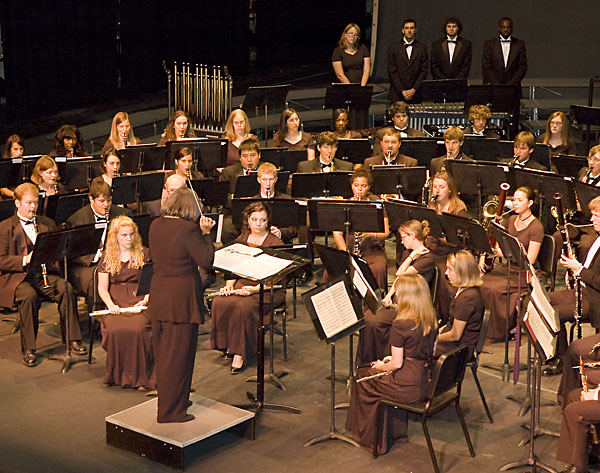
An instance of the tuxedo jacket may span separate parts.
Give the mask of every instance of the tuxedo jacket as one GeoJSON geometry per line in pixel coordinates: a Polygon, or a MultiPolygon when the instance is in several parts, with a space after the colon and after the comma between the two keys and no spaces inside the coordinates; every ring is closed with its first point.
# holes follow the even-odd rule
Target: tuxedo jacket
{"type": "MultiPolygon", "coordinates": [[[[430,165],[431,176],[433,177],[439,172],[440,172],[445,165],[446,155],[441,156],[431,160],[430,165]]],[[[468,161],[474,161],[474,159],[465,154],[461,152],[461,160],[468,161]]]]}
{"type": "MultiPolygon", "coordinates": [[[[548,169],[543,165],[537,161],[531,158],[530,158],[524,167],[526,169],[531,169],[535,170],[548,171],[548,169]]],[[[509,163],[515,158],[504,158],[500,160],[500,162],[505,163],[509,163]]]]}
{"type": "MultiPolygon", "coordinates": [[[[492,130],[487,128],[485,128],[483,132],[483,137],[486,138],[500,139],[500,138],[499,134],[492,130]]],[[[471,125],[465,127],[463,131],[465,135],[469,135],[480,136],[475,134],[471,125]]]]}
{"type": "MultiPolygon", "coordinates": [[[[402,154],[398,154],[395,160],[390,165],[403,165],[406,167],[412,167],[417,166],[418,162],[416,159],[402,154]]],[[[364,162],[364,166],[369,167],[377,165],[384,165],[384,158],[382,154],[378,154],[368,158],[364,162]]]]}
{"type": "Polygon", "coordinates": [[[501,45],[499,36],[485,42],[483,47],[482,62],[483,80],[484,84],[500,84],[519,85],[527,72],[527,59],[525,43],[521,40],[512,37],[509,55],[506,67],[504,66],[504,62],[501,45]]]}
{"type": "Polygon", "coordinates": [[[471,65],[472,57],[472,49],[471,42],[458,36],[454,52],[452,64],[450,62],[448,44],[447,38],[443,38],[433,43],[431,48],[430,65],[432,76],[434,80],[447,79],[459,79],[468,77],[471,65]]]}
{"type": "MultiPolygon", "coordinates": [[[[14,215],[0,223],[0,306],[5,307],[12,307],[14,304],[14,297],[17,286],[23,282],[27,274],[27,268],[23,266],[23,257],[33,250],[34,245],[25,233],[17,215],[14,215]]],[[[56,230],[56,225],[51,219],[41,216],[37,216],[38,232],[42,233],[56,230]]]]}
{"type": "MultiPolygon", "coordinates": [[[[298,173],[308,173],[321,172],[321,166],[320,161],[317,156],[317,158],[313,160],[307,160],[299,162],[297,170],[298,173]]],[[[335,157],[333,161],[334,165],[334,170],[339,171],[353,171],[353,163],[336,158],[335,157]]]]}
{"type": "MultiPolygon", "coordinates": [[[[229,194],[233,194],[238,176],[243,175],[243,168],[240,162],[235,163],[235,164],[225,167],[219,178],[220,181],[226,181],[230,182],[229,194]]],[[[264,163],[259,161],[258,166],[264,163]]]]}
{"type": "Polygon", "coordinates": [[[413,88],[417,91],[409,103],[417,103],[421,102],[420,89],[422,81],[426,78],[428,71],[428,54],[426,45],[420,41],[414,40],[410,60],[409,61],[403,41],[401,40],[391,44],[388,51],[388,76],[390,81],[389,100],[392,104],[397,101],[405,101],[401,91],[413,88]]]}

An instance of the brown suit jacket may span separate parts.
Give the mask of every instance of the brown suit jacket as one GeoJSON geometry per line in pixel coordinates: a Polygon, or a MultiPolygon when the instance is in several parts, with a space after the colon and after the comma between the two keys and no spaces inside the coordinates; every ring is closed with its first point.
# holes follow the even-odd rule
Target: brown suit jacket
{"type": "MultiPolygon", "coordinates": [[[[388,127],[384,127],[376,131],[375,136],[376,139],[373,148],[373,155],[382,154],[381,141],[383,137],[384,130],[388,127]]],[[[408,127],[400,133],[406,133],[407,137],[411,138],[416,137],[424,137],[425,135],[423,131],[413,128],[408,127]]]]}
{"type": "MultiPolygon", "coordinates": [[[[20,223],[18,216],[14,215],[0,223],[0,306],[5,307],[12,307],[14,304],[14,296],[16,288],[25,279],[27,272],[27,268],[23,266],[23,257],[27,255],[33,248],[33,244],[26,235],[20,223]]],[[[42,216],[38,216],[38,231],[41,233],[56,230],[56,224],[50,219],[42,216]]]]}
{"type": "MultiPolygon", "coordinates": [[[[417,166],[418,162],[416,159],[402,154],[398,154],[395,160],[390,164],[395,165],[403,165],[406,167],[412,167],[417,166]]],[[[369,167],[377,165],[381,165],[385,164],[383,154],[378,154],[368,158],[364,162],[364,166],[369,167]]]]}

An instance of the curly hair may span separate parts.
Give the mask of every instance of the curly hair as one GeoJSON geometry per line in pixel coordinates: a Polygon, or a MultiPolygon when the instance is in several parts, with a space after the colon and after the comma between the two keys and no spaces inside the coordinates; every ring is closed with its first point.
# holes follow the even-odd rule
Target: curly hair
{"type": "Polygon", "coordinates": [[[104,261],[102,267],[102,271],[114,276],[121,271],[121,267],[120,250],[117,235],[119,231],[122,227],[133,227],[133,238],[128,265],[129,269],[139,269],[143,267],[144,263],[144,249],[137,225],[129,216],[122,215],[113,219],[110,223],[104,248],[104,261]]]}
{"type": "Polygon", "coordinates": [[[260,201],[255,201],[244,208],[243,213],[243,217],[242,232],[251,232],[248,221],[251,215],[256,212],[265,212],[267,216],[267,229],[270,228],[271,216],[271,209],[269,205],[260,201]]]}

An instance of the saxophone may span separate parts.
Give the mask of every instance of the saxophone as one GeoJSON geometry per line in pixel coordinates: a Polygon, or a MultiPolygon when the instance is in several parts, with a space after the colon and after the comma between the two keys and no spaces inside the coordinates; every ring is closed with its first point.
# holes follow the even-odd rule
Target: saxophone
{"type": "MultiPolygon", "coordinates": [[[[43,288],[46,289],[50,288],[50,287],[47,276],[47,268],[45,262],[40,265],[41,267],[43,283],[43,288]]],[[[39,233],[38,229],[37,218],[35,214],[34,213],[32,220],[32,221],[36,235],[36,238],[39,233]]]]}

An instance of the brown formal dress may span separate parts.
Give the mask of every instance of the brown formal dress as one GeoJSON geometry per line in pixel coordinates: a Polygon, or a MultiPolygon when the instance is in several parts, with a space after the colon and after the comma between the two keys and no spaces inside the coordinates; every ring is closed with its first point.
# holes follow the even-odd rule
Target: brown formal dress
{"type": "MultiPolygon", "coordinates": [[[[107,351],[104,384],[127,386],[134,388],[143,387],[155,388],[156,382],[154,372],[154,359],[152,347],[150,317],[146,311],[138,314],[107,315],[102,320],[101,326],[102,334],[102,347],[107,351]]],[[[122,262],[120,272],[114,275],[109,274],[109,291],[112,301],[121,308],[134,306],[138,302],[144,299],[144,296],[135,296],[141,273],[141,268],[133,269],[128,266],[128,262],[122,262]]],[[[100,261],[98,267],[100,272],[104,272],[104,256],[100,261]]],[[[148,261],[149,253],[145,249],[144,254],[144,261],[148,261]]]]}
{"type": "MultiPolygon", "coordinates": [[[[504,339],[507,313],[507,279],[506,266],[503,266],[484,276],[484,283],[481,287],[481,292],[487,306],[490,310],[490,320],[487,333],[487,338],[498,339],[504,339]]],[[[511,215],[505,223],[505,227],[510,235],[516,236],[527,252],[530,242],[542,242],[544,234],[543,226],[535,216],[526,228],[520,231],[516,230],[514,225],[517,215],[511,215]]],[[[510,285],[508,296],[510,300],[509,305],[511,312],[511,317],[515,310],[519,295],[519,284],[523,292],[527,283],[524,271],[511,268],[510,285]]]]}
{"type": "MultiPolygon", "coordinates": [[[[228,353],[241,355],[247,364],[256,358],[257,329],[259,321],[259,299],[260,295],[256,293],[249,296],[232,295],[228,296],[216,296],[212,303],[212,322],[210,338],[210,345],[212,349],[221,350],[227,350],[228,353]]],[[[260,247],[267,247],[280,245],[284,243],[273,234],[269,233],[260,247]]],[[[273,303],[276,307],[282,304],[285,299],[285,290],[281,289],[274,291],[273,303]]],[[[250,285],[257,285],[253,281],[246,279],[238,279],[233,287],[237,289],[250,285]]],[[[264,314],[268,313],[270,308],[270,291],[264,290],[264,314]]],[[[244,231],[235,242],[247,244],[249,233],[244,231]]]]}
{"type": "Polygon", "coordinates": [[[151,285],[148,311],[151,318],[153,344],[158,395],[158,422],[177,422],[187,420],[186,412],[188,404],[197,344],[198,325],[204,321],[203,285],[198,270],[198,265],[207,271],[212,268],[214,257],[214,247],[208,235],[203,235],[197,223],[177,218],[159,217],[152,222],[149,234],[150,250],[154,272],[151,285]]]}
{"type": "MultiPolygon", "coordinates": [[[[425,336],[421,326],[415,327],[415,322],[411,320],[395,320],[392,325],[390,336],[390,346],[404,349],[404,362],[402,367],[389,375],[355,384],[345,427],[352,432],[355,440],[366,448],[372,448],[374,443],[377,401],[382,398],[403,402],[421,402],[426,396],[429,374],[425,363],[432,358],[436,330],[432,330],[425,336]]],[[[395,441],[407,442],[407,412],[399,410],[386,410],[381,424],[382,432],[378,453],[386,453],[395,441]]],[[[372,368],[359,370],[358,377],[368,376],[380,372],[372,368]]]]}
{"type": "Polygon", "coordinates": [[[271,143],[271,147],[283,147],[289,150],[316,149],[311,135],[303,131],[301,133],[301,138],[298,142],[293,144],[288,141],[284,138],[280,137],[279,133],[276,133],[271,143]]]}
{"type": "MultiPolygon", "coordinates": [[[[390,349],[390,329],[396,316],[396,309],[383,307],[373,314],[371,310],[365,307],[364,310],[364,319],[365,325],[360,332],[359,342],[357,350],[358,364],[363,364],[382,359],[386,356],[391,354],[390,349]]],[[[410,266],[416,269],[418,274],[424,277],[430,288],[434,279],[435,271],[435,264],[429,252],[421,255],[411,262],[410,266]]],[[[411,251],[405,250],[405,259],[411,251]]]]}

